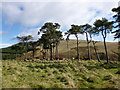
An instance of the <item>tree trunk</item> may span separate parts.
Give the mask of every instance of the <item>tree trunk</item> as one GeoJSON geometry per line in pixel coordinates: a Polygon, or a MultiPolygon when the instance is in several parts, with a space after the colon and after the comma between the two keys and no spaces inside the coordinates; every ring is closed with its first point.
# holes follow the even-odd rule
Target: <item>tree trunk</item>
{"type": "Polygon", "coordinates": [[[78,37],[79,36],[76,36],[77,40],[77,59],[80,60],[79,49],[78,37]]]}
{"type": "Polygon", "coordinates": [[[27,59],[27,41],[25,45],[26,49],[25,54],[25,59],[27,59]]]}
{"type": "Polygon", "coordinates": [[[50,45],[50,60],[53,60],[52,49],[52,45],[50,45]]]}
{"type": "Polygon", "coordinates": [[[86,38],[88,51],[88,57],[90,61],[91,59],[90,48],[88,37],[88,34],[86,32],[86,38]]]}
{"type": "Polygon", "coordinates": [[[42,55],[43,59],[44,61],[45,59],[46,55],[45,57],[46,52],[44,51],[42,52],[43,56],[42,55]]]}
{"type": "Polygon", "coordinates": [[[46,56],[48,61],[48,55],[49,57],[48,52],[49,52],[47,48],[47,51],[46,56]]]}
{"type": "Polygon", "coordinates": [[[56,43],[56,47],[55,58],[59,58],[58,53],[58,43],[56,43]]]}
{"type": "Polygon", "coordinates": [[[95,52],[98,62],[100,62],[100,60],[96,47],[94,40],[93,42],[92,40],[95,52]]]}
{"type": "Polygon", "coordinates": [[[55,49],[54,45],[52,49],[53,53],[52,51],[53,58],[54,60],[55,56],[55,49]]]}
{"type": "Polygon", "coordinates": [[[108,53],[106,44],[105,37],[104,39],[104,45],[106,56],[107,64],[109,62],[108,53]]]}
{"type": "Polygon", "coordinates": [[[45,60],[47,56],[47,49],[45,49],[45,60]]]}
{"type": "Polygon", "coordinates": [[[34,60],[35,48],[35,47],[33,47],[33,58],[34,60]]]}

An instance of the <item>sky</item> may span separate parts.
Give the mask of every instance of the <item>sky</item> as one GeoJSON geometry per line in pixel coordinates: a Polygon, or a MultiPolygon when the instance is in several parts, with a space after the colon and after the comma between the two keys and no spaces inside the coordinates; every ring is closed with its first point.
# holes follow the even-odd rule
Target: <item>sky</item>
{"type": "MultiPolygon", "coordinates": [[[[21,36],[32,35],[36,41],[42,35],[38,36],[37,34],[40,28],[47,22],[59,23],[61,26],[60,30],[63,32],[63,36],[65,32],[70,29],[72,24],[79,25],[83,25],[87,23],[91,25],[93,25],[93,24],[96,19],[100,19],[104,17],[108,19],[109,20],[113,20],[112,16],[116,13],[112,13],[111,9],[118,6],[118,1],[120,0],[2,0],[4,1],[0,1],[0,42],[0,48],[2,48],[10,46],[19,42],[14,38],[17,36],[21,36]]],[[[114,40],[114,34],[108,34],[107,38],[107,42],[116,42],[119,40],[114,40]]],[[[102,36],[100,35],[98,36],[93,36],[94,40],[101,41],[103,41],[102,36]]],[[[82,40],[86,40],[85,35],[79,35],[79,39],[82,40]]],[[[70,39],[75,39],[75,36],[71,34],[70,39]]],[[[66,38],[66,36],[63,37],[66,38]]]]}

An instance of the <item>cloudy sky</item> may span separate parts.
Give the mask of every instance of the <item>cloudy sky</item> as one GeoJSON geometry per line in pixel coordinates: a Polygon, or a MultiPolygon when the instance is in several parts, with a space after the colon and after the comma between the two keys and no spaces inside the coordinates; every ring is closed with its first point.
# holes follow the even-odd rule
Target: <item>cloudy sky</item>
{"type": "MultiPolygon", "coordinates": [[[[0,2],[0,35],[1,37],[0,42],[0,48],[9,46],[13,44],[18,43],[18,41],[14,39],[12,39],[18,35],[22,36],[23,35],[33,35],[34,39],[37,40],[40,36],[37,35],[37,33],[40,27],[46,22],[50,22],[59,23],[61,26],[60,30],[64,32],[63,33],[70,29],[72,23],[73,24],[80,25],[88,23],[92,25],[95,20],[104,17],[110,20],[113,20],[112,16],[115,14],[110,10],[113,8],[118,6],[118,1],[120,0],[83,0],[45,0],[21,0],[14,0],[16,1],[10,0],[2,0],[4,1],[0,2]]],[[[106,41],[111,42],[114,40],[113,35],[114,34],[109,34],[106,41]]],[[[95,36],[94,39],[96,40],[103,41],[101,36],[95,36]]],[[[85,36],[83,35],[79,35],[80,40],[85,40],[85,36]]],[[[74,35],[69,38],[74,39],[75,39],[74,35]]]]}

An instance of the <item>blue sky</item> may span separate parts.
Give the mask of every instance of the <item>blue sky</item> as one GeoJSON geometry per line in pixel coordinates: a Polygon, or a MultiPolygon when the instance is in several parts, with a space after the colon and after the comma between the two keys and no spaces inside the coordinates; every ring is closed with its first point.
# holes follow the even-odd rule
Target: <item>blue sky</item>
{"type": "MultiPolygon", "coordinates": [[[[112,20],[112,16],[115,14],[110,10],[113,8],[118,6],[118,0],[114,1],[115,2],[107,0],[106,2],[100,0],[96,1],[92,0],[91,2],[87,0],[83,1],[70,0],[64,0],[56,1],[56,2],[52,0],[46,0],[49,2],[41,2],[40,0],[35,2],[36,1],[29,0],[29,2],[24,2],[26,1],[21,2],[17,2],[11,1],[12,2],[5,1],[0,3],[0,17],[1,15],[0,22],[1,20],[0,29],[0,35],[2,39],[0,43],[0,48],[9,46],[13,44],[18,43],[18,41],[14,39],[17,36],[27,35],[32,34],[36,41],[40,36],[37,35],[37,33],[40,27],[46,22],[56,22],[60,24],[61,26],[60,30],[64,32],[70,29],[71,24],[75,24],[80,25],[88,23],[92,25],[93,23],[96,19],[100,19],[103,17],[108,18],[106,19],[112,20]]],[[[107,38],[108,43],[109,42],[111,42],[114,40],[113,35],[114,34],[109,34],[107,38]]],[[[102,37],[100,36],[95,36],[94,39],[97,40],[102,41],[102,37]]],[[[81,40],[85,40],[85,35],[79,35],[79,37],[81,40]]],[[[74,39],[75,39],[74,35],[69,38],[74,39]]],[[[118,41],[116,40],[115,40],[116,42],[118,41]]]]}

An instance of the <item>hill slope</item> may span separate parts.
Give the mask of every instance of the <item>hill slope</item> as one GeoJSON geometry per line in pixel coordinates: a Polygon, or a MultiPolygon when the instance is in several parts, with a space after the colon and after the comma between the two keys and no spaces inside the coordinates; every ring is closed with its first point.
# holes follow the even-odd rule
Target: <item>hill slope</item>
{"type": "MultiPolygon", "coordinates": [[[[3,82],[2,83],[3,88],[116,88],[120,88],[118,84],[119,84],[120,68],[120,62],[116,61],[112,61],[112,62],[108,64],[104,64],[104,62],[99,63],[95,60],[87,61],[80,61],[76,60],[72,61],[71,60],[59,61],[44,61],[30,62],[26,62],[19,60],[15,60],[11,61],[5,60],[7,61],[2,61],[3,65],[2,78],[3,82]]],[[[112,90],[114,89],[110,89],[112,90]]]]}
{"type": "MultiPolygon", "coordinates": [[[[118,43],[116,42],[107,42],[108,52],[108,54],[112,57],[111,55],[115,54],[112,52],[118,52],[118,43]]],[[[87,56],[87,48],[86,41],[84,40],[80,40],[79,43],[79,48],[81,57],[83,57],[87,56]]],[[[67,43],[64,39],[63,42],[62,40],[59,46],[59,51],[64,57],[65,55],[68,56],[66,55],[68,51],[67,50],[67,43]]],[[[75,56],[76,54],[76,40],[70,40],[69,43],[70,52],[71,56],[75,56]]],[[[96,45],[97,49],[100,54],[105,53],[104,48],[103,42],[97,42],[96,45]]],[[[93,45],[91,41],[90,45],[91,53],[93,56],[94,59],[95,57],[95,55],[93,45]]]]}
{"type": "MultiPolygon", "coordinates": [[[[109,56],[111,59],[112,60],[117,59],[117,54],[116,56],[115,52],[118,53],[118,43],[116,42],[107,42],[108,52],[109,56]]],[[[68,58],[68,53],[67,44],[66,40],[62,40],[59,45],[59,56],[61,57],[68,58]]],[[[80,40],[79,43],[80,52],[81,58],[83,58],[87,56],[87,50],[86,41],[84,40],[80,40]]],[[[69,40],[69,46],[70,58],[75,57],[76,57],[76,40],[69,40]]],[[[105,54],[103,53],[105,53],[104,49],[103,42],[97,42],[96,44],[98,52],[102,60],[103,59],[105,58],[105,54]]],[[[92,42],[90,45],[92,58],[95,59],[96,59],[96,58],[93,47],[92,42]]],[[[39,51],[41,50],[36,50],[35,55],[35,57],[41,57],[42,59],[42,52],[39,51]]],[[[11,47],[6,48],[2,49],[4,53],[6,50],[7,51],[12,52],[14,51],[9,48],[11,47]]],[[[7,54],[6,56],[6,52],[5,55],[3,52],[3,57],[8,57],[12,56],[11,54],[7,54]]],[[[32,57],[32,52],[29,52],[27,55],[27,56],[32,57]]],[[[49,57],[49,53],[48,51],[48,55],[49,57]]],[[[14,57],[16,56],[14,55],[13,55],[14,57]]],[[[24,55],[21,56],[24,57],[24,55]]],[[[24,50],[23,53],[25,52],[24,50]]]]}

